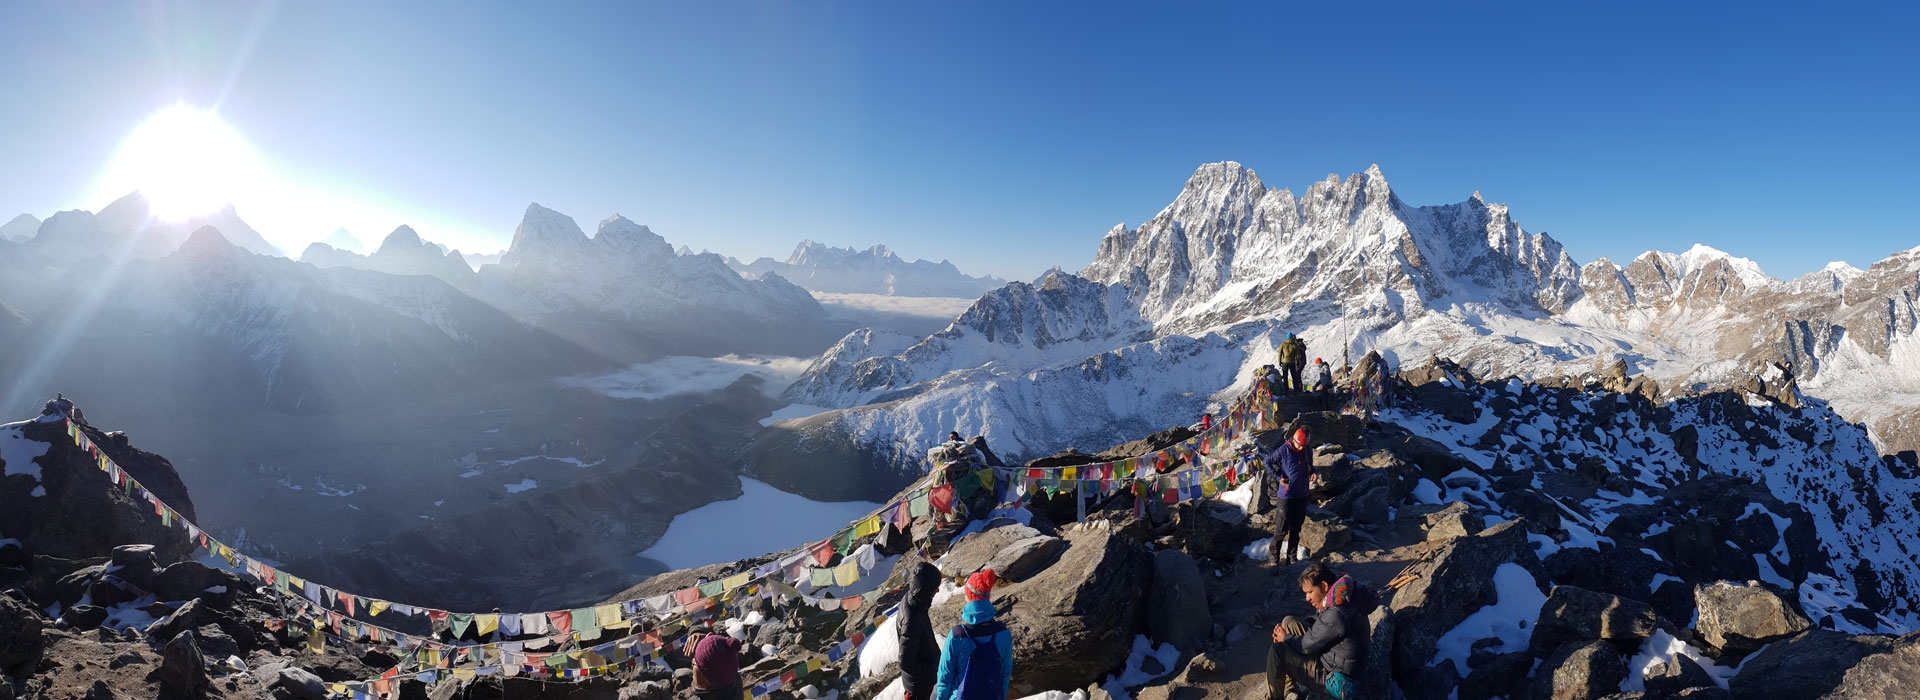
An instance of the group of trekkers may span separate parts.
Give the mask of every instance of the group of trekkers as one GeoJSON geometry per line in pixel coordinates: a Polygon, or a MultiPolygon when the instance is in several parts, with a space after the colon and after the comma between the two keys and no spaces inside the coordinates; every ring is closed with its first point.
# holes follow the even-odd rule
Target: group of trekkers
{"type": "MultiPolygon", "coordinates": [[[[999,578],[991,568],[959,578],[966,598],[960,624],[949,630],[942,646],[929,620],[932,602],[946,576],[930,560],[929,548],[937,544],[932,532],[908,574],[906,595],[896,625],[900,653],[899,666],[906,700],[1005,700],[1014,664],[1011,632],[996,619],[991,593],[999,578]]],[[[1376,592],[1319,562],[1309,562],[1299,576],[1298,589],[1316,612],[1309,618],[1284,617],[1272,630],[1265,675],[1265,697],[1271,700],[1297,700],[1312,695],[1344,700],[1355,697],[1355,679],[1368,654],[1368,616],[1380,602],[1376,592]]],[[[1279,446],[1255,452],[1263,467],[1262,502],[1270,495],[1275,506],[1271,560],[1276,568],[1287,567],[1303,556],[1298,546],[1310,489],[1320,481],[1314,469],[1308,429],[1296,428],[1279,446]]],[[[935,461],[937,477],[949,484],[988,466],[984,440],[962,441],[957,432],[933,451],[956,462],[935,461]]],[[[986,515],[991,503],[958,503],[948,521],[936,520],[935,530],[953,530],[986,515]]]]}
{"type": "Polygon", "coordinates": [[[1274,395],[1302,394],[1318,396],[1330,404],[1337,398],[1346,398],[1345,407],[1370,418],[1391,395],[1386,390],[1386,379],[1389,373],[1386,361],[1377,350],[1369,350],[1354,367],[1347,366],[1343,349],[1342,366],[1336,369],[1323,359],[1316,357],[1309,363],[1305,341],[1289,331],[1277,347],[1276,363],[1267,377],[1269,387],[1274,395]]]}

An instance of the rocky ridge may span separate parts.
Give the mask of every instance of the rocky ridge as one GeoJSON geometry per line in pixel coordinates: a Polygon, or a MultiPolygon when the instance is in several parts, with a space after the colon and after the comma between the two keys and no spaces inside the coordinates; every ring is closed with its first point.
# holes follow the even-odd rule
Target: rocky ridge
{"type": "MultiPolygon", "coordinates": [[[[1884,633],[1913,622],[1912,556],[1892,533],[1910,531],[1916,476],[1909,462],[1878,458],[1877,499],[1851,502],[1848,453],[1872,451],[1865,438],[1831,417],[1720,394],[1663,404],[1597,387],[1556,387],[1477,379],[1456,365],[1438,363],[1410,372],[1395,408],[1373,424],[1291,398],[1277,406],[1275,425],[1311,427],[1321,474],[1304,542],[1314,555],[1384,592],[1396,574],[1413,574],[1372,617],[1372,658],[1359,681],[1377,697],[1393,686],[1409,697],[1708,697],[1836,698],[1894,688],[1915,668],[1917,639],[1884,633]],[[1790,478],[1797,498],[1777,498],[1768,483],[1790,478]],[[1794,465],[1776,474],[1767,461],[1794,465]]],[[[1260,684],[1264,630],[1282,615],[1306,611],[1289,584],[1300,566],[1273,567],[1260,547],[1270,520],[1248,486],[1214,499],[1133,507],[1131,494],[1118,493],[1077,523],[1070,497],[1043,498],[960,539],[938,563],[952,575],[991,565],[1009,575],[993,599],[1016,634],[1015,694],[1073,690],[1143,698],[1184,697],[1195,689],[1241,697],[1260,684]]],[[[0,641],[11,690],[33,698],[89,693],[96,679],[123,696],[145,697],[179,688],[233,698],[306,679],[283,664],[296,640],[260,632],[256,622],[272,616],[262,600],[205,566],[171,574],[163,550],[131,548],[95,554],[105,566],[35,554],[60,545],[47,528],[0,547],[0,570],[30,605],[0,602],[18,634],[0,641]],[[146,606],[164,616],[133,637],[92,633],[92,603],[61,604],[58,621],[39,609],[78,593],[106,601],[175,578],[205,587],[192,604],[146,606]],[[172,669],[137,682],[90,668],[130,653],[172,669]],[[187,643],[206,660],[230,638],[240,663],[195,675],[187,643]]],[[[750,683],[876,620],[888,600],[856,610],[770,609],[731,629],[748,640],[750,683]]],[[[124,496],[66,442],[58,422],[7,425],[48,450],[30,459],[48,484],[63,478],[108,500],[124,496]]],[[[855,697],[885,696],[890,678],[883,645],[858,653],[865,679],[849,684],[850,660],[826,664],[771,697],[790,700],[802,685],[855,697]]],[[[513,697],[668,697],[676,681],[635,673],[580,685],[512,686],[513,697]]],[[[111,539],[164,541],[179,534],[130,504],[107,504],[132,518],[105,531],[111,539]]],[[[658,577],[621,595],[648,594],[754,567],[775,556],[658,577]]],[[[331,647],[315,680],[367,678],[381,667],[381,658],[341,659],[331,647]]],[[[1086,463],[1180,439],[1173,432],[1116,447],[1112,455],[1061,455],[1045,464],[1086,463]]],[[[9,461],[2,497],[10,508],[33,501],[19,466],[9,461]]],[[[442,687],[454,697],[498,697],[499,678],[442,687]]],[[[960,601],[936,597],[935,628],[952,624],[960,601]]],[[[893,590],[913,558],[902,557],[882,587],[893,590]]],[[[44,517],[89,517],[91,507],[44,517]]]]}

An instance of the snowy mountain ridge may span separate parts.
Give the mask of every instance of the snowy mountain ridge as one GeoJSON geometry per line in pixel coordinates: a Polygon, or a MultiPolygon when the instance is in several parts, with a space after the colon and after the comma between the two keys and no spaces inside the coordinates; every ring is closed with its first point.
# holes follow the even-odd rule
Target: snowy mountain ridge
{"type": "Polygon", "coordinates": [[[824,356],[788,391],[789,400],[847,410],[816,419],[907,469],[911,456],[954,429],[986,434],[1000,450],[1029,457],[1117,438],[1142,426],[1185,424],[1212,401],[1242,389],[1254,367],[1272,362],[1273,350],[1287,331],[1307,339],[1309,352],[1337,366],[1376,349],[1396,365],[1447,356],[1483,376],[1544,378],[1595,373],[1618,360],[1662,399],[1752,384],[1774,361],[1790,361],[1801,389],[1832,402],[1839,414],[1869,423],[1883,450],[1920,448],[1907,429],[1920,414],[1920,359],[1912,330],[1920,315],[1920,252],[1900,253],[1857,273],[1838,265],[1789,283],[1768,278],[1753,262],[1701,245],[1679,254],[1648,252],[1622,268],[1604,258],[1580,267],[1550,235],[1522,230],[1505,207],[1474,196],[1456,205],[1411,207],[1394,196],[1379,168],[1313,183],[1302,196],[1264,186],[1249,168],[1231,162],[1202,165],[1170,205],[1138,228],[1116,226],[1103,237],[1094,260],[1078,275],[1053,272],[1039,285],[1011,285],[985,294],[946,330],[891,355],[844,345],[824,356]],[[1035,399],[1043,393],[1073,402],[1069,410],[1035,399]]]}
{"type": "Polygon", "coordinates": [[[1006,284],[1005,280],[991,276],[971,276],[964,274],[949,261],[903,260],[884,245],[875,245],[865,250],[832,247],[809,240],[802,240],[784,263],[765,257],[746,264],[735,258],[727,258],[727,265],[744,276],[756,278],[769,273],[776,273],[807,289],[818,292],[872,294],[925,297],[973,297],[1006,284]]]}

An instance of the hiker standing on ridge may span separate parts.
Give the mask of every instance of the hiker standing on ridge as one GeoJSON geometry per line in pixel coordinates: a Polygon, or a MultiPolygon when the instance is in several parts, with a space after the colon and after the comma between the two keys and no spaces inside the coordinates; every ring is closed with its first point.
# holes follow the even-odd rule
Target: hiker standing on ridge
{"type": "Polygon", "coordinates": [[[726,634],[709,631],[690,635],[687,646],[693,665],[693,692],[696,697],[720,700],[735,700],[742,697],[742,688],[739,676],[741,641],[726,634]]]}
{"type": "Polygon", "coordinates": [[[1301,374],[1305,364],[1305,343],[1289,331],[1278,348],[1278,368],[1282,374],[1282,384],[1289,393],[1301,393],[1305,388],[1301,379],[1301,374]]]}
{"type": "Polygon", "coordinates": [[[995,612],[989,595],[998,578],[991,568],[967,577],[965,588],[966,602],[961,613],[963,624],[955,626],[948,636],[942,656],[933,700],[1006,700],[1013,666],[1011,631],[994,618],[995,612]]]}
{"type": "Polygon", "coordinates": [[[929,613],[933,598],[940,587],[942,576],[937,567],[924,559],[924,552],[920,561],[914,565],[909,575],[906,596],[902,606],[902,619],[898,627],[899,667],[906,700],[929,700],[933,697],[941,663],[941,650],[932,627],[929,613]]]}
{"type": "Polygon", "coordinates": [[[1369,629],[1367,617],[1378,605],[1378,594],[1344,575],[1338,575],[1322,563],[1314,562],[1300,575],[1300,590],[1317,612],[1304,622],[1292,616],[1285,617],[1273,630],[1266,671],[1267,697],[1271,700],[1294,700],[1305,696],[1296,687],[1296,683],[1324,689],[1334,700],[1348,700],[1356,695],[1355,677],[1367,659],[1369,629]]]}
{"type": "Polygon", "coordinates": [[[1274,531],[1270,555],[1276,567],[1292,563],[1298,546],[1299,534],[1305,518],[1309,488],[1314,471],[1311,452],[1307,449],[1308,431],[1304,426],[1296,430],[1288,441],[1261,456],[1269,476],[1275,485],[1275,497],[1280,509],[1274,516],[1274,531]]]}

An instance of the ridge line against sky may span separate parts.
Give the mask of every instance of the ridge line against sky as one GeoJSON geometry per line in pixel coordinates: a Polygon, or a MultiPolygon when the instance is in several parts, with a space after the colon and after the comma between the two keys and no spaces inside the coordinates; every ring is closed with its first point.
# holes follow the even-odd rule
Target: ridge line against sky
{"type": "Polygon", "coordinates": [[[801,238],[861,249],[883,242],[905,259],[952,260],[963,272],[1030,280],[1050,266],[1079,270],[1114,223],[1138,226],[1165,206],[1199,164],[1234,159],[1297,194],[1329,172],[1343,177],[1378,162],[1401,200],[1415,206],[1459,202],[1478,189],[1530,232],[1549,232],[1581,263],[1707,243],[1788,279],[1841,259],[1861,267],[1920,242],[1905,203],[1919,186],[1920,135],[1908,124],[1920,97],[1912,82],[1920,61],[1903,35],[1920,15],[1906,6],[1750,4],[1736,9],[1632,3],[1592,6],[1370,4],[1363,7],[1228,3],[1191,8],[1148,3],[871,6],[785,3],[621,4],[279,3],[218,7],[165,1],[109,10],[50,2],[0,4],[0,81],[15,108],[0,114],[0,216],[102,206],[124,192],[97,192],[101,169],[132,127],[171,103],[216,107],[281,178],[313,193],[304,212],[238,212],[289,254],[343,226],[370,248],[399,224],[467,253],[504,249],[528,201],[571,215],[586,228],[617,210],[679,244],[741,258],[783,258],[801,238]]]}

